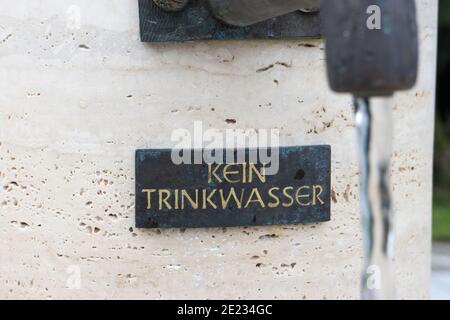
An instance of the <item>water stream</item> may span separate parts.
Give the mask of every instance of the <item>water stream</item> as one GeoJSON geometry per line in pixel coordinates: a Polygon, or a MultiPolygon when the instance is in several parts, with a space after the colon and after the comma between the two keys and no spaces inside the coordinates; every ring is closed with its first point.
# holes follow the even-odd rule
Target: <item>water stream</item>
{"type": "Polygon", "coordinates": [[[395,299],[395,288],[392,263],[393,254],[392,249],[393,233],[390,186],[389,180],[390,170],[390,163],[393,125],[392,120],[393,97],[373,98],[355,97],[355,118],[358,137],[360,165],[360,208],[363,232],[364,258],[361,282],[361,298],[368,300],[388,300],[395,299]]]}

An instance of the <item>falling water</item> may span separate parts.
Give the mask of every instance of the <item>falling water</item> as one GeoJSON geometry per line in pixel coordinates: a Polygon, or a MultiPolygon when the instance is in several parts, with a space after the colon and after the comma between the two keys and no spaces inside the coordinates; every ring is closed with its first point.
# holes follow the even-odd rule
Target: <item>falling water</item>
{"type": "Polygon", "coordinates": [[[362,299],[395,299],[395,292],[394,277],[392,273],[392,242],[393,238],[390,187],[389,179],[392,136],[392,97],[376,98],[365,98],[355,97],[356,123],[358,135],[360,164],[360,208],[363,231],[364,253],[364,259],[361,283],[362,299]]]}

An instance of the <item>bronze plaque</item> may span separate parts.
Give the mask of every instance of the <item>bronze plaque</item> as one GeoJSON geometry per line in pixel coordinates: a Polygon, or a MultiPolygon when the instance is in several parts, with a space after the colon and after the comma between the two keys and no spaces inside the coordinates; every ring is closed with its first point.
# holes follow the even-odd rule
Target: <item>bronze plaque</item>
{"type": "MultiPolygon", "coordinates": [[[[172,150],[136,150],[136,228],[201,228],[299,224],[330,221],[330,184],[331,150],[330,146],[301,146],[279,148],[278,173],[266,175],[266,166],[259,160],[253,162],[247,161],[233,163],[174,164],[171,157],[172,150]]],[[[249,150],[245,150],[245,154],[249,155],[249,150]]]]}

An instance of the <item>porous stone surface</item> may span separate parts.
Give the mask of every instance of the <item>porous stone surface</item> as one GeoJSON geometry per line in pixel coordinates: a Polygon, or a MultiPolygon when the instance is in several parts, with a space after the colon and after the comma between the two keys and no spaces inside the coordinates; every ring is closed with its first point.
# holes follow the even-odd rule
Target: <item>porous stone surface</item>
{"type": "MultiPolygon", "coordinates": [[[[332,94],[328,88],[324,66],[324,45],[322,40],[204,42],[159,44],[147,44],[139,42],[138,5],[136,0],[18,0],[1,3],[0,19],[0,298],[54,298],[135,299],[183,298],[330,299],[358,298],[362,250],[358,202],[358,168],[354,122],[350,96],[332,94]],[[189,230],[139,230],[134,227],[134,150],[140,148],[171,147],[170,136],[173,130],[180,128],[192,129],[194,120],[201,120],[206,128],[278,128],[282,145],[330,144],[332,148],[332,222],[313,225],[189,230]]],[[[396,222],[396,270],[399,298],[428,298],[430,260],[431,204],[437,0],[419,0],[421,58],[419,82],[413,90],[396,95],[394,153],[392,169],[396,222]]]]}

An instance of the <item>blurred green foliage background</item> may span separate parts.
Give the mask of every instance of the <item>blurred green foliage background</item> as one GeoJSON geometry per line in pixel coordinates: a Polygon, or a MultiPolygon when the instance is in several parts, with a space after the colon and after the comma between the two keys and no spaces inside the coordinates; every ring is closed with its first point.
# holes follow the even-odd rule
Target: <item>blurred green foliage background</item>
{"type": "Polygon", "coordinates": [[[439,27],[438,69],[437,78],[437,100],[435,140],[434,179],[433,223],[433,240],[450,241],[450,0],[440,0],[439,27]]]}

